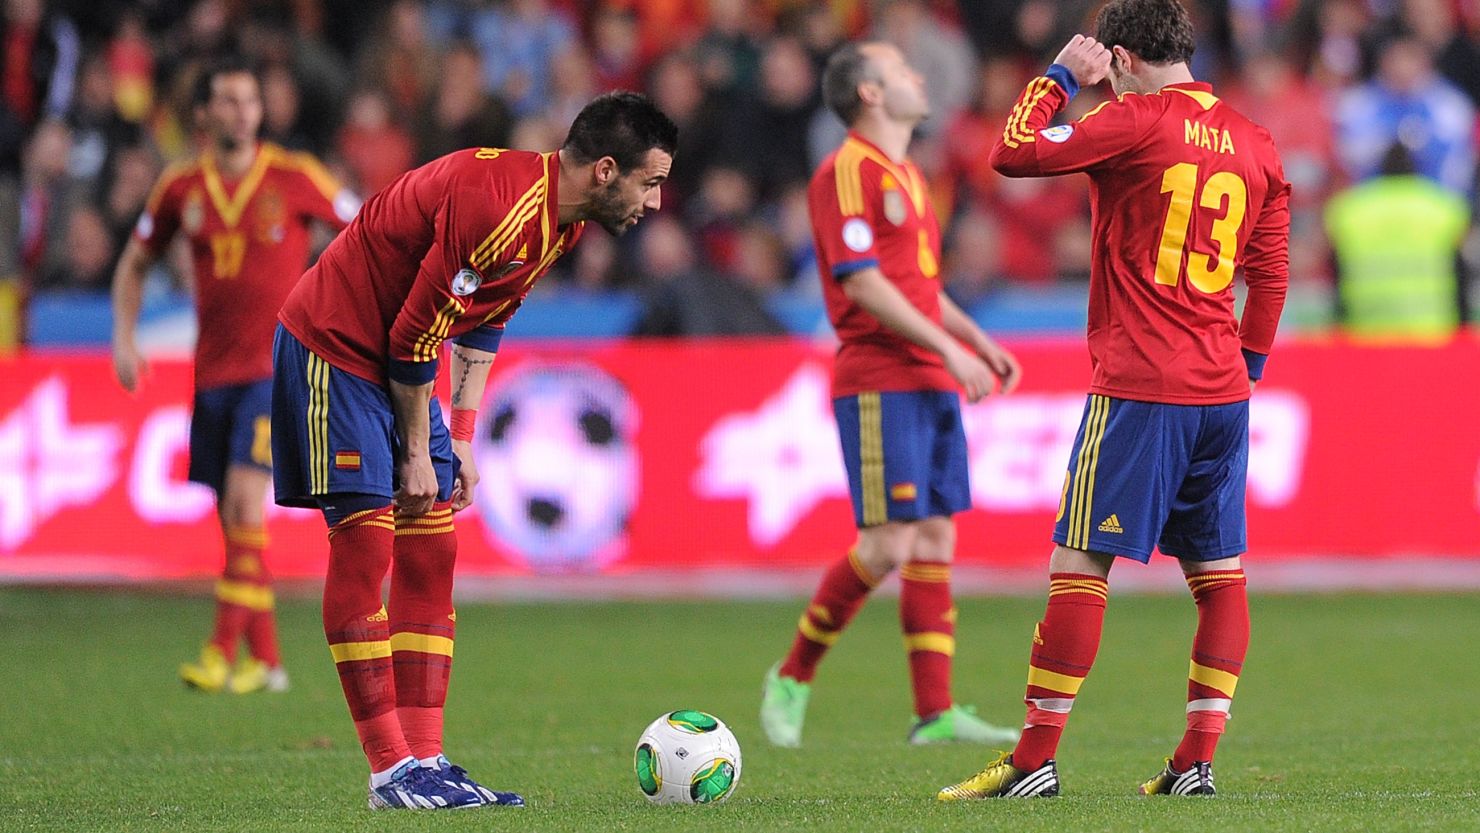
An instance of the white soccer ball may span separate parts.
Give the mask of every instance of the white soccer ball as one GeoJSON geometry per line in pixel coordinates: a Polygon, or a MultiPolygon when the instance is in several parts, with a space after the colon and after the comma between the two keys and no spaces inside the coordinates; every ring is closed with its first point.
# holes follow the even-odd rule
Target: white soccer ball
{"type": "Polygon", "coordinates": [[[712,804],[725,800],[735,791],[741,777],[741,752],[737,739],[726,725],[713,715],[698,710],[678,710],[663,715],[649,725],[640,737],[635,752],[634,763],[638,786],[649,801],[658,804],[712,804]]]}

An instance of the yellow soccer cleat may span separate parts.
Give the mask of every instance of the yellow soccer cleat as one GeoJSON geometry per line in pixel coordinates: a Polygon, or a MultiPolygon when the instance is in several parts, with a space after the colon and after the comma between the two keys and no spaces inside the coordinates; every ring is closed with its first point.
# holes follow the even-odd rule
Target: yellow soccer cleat
{"type": "Polygon", "coordinates": [[[942,788],[937,795],[938,801],[951,801],[1007,797],[1053,797],[1058,795],[1060,787],[1055,761],[1049,760],[1036,770],[1026,772],[1013,766],[1010,754],[1004,752],[974,776],[960,783],[942,788]]]}
{"type": "Polygon", "coordinates": [[[281,667],[271,668],[263,661],[253,657],[245,657],[239,661],[228,682],[227,689],[233,694],[246,694],[259,691],[278,692],[286,691],[289,687],[286,673],[281,667]]]}
{"type": "Polygon", "coordinates": [[[180,664],[179,675],[185,684],[195,689],[209,693],[217,693],[224,689],[230,676],[230,667],[220,649],[211,643],[203,647],[198,661],[180,664]]]}

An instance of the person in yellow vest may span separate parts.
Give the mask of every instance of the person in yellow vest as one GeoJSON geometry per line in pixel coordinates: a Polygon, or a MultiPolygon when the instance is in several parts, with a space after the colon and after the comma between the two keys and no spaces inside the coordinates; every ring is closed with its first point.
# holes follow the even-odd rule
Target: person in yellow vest
{"type": "Polygon", "coordinates": [[[1465,294],[1458,254],[1469,225],[1469,207],[1464,197],[1416,173],[1412,156],[1400,142],[1388,149],[1380,175],[1336,195],[1325,208],[1325,225],[1337,262],[1337,316],[1349,334],[1362,340],[1448,341],[1465,318],[1465,294]]]}

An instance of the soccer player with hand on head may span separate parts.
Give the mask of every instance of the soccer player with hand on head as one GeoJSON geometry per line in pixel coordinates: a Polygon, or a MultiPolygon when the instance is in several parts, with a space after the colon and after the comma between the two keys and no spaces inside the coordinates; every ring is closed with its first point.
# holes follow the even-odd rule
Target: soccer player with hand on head
{"type": "Polygon", "coordinates": [[[587,221],[620,235],[660,205],[660,187],[667,177],[678,137],[674,124],[643,95],[614,92],[593,100],[577,116],[560,151],[544,153],[478,147],[452,153],[400,177],[374,196],[299,282],[282,308],[274,349],[273,432],[276,497],[279,504],[319,508],[327,523],[330,552],[323,602],[324,629],[359,739],[370,764],[369,803],[374,808],[432,809],[483,805],[522,806],[520,795],[486,789],[443,755],[443,711],[451,669],[456,618],[451,599],[456,543],[452,514],[470,504],[480,483],[471,447],[475,415],[506,324],[536,281],[577,242],[587,221]],[[432,391],[444,342],[451,339],[451,430],[432,391]],[[389,602],[382,604],[381,586],[390,570],[389,602]]]}
{"type": "Polygon", "coordinates": [[[146,366],[134,339],[147,271],[179,234],[188,240],[194,271],[194,296],[198,325],[194,370],[195,389],[190,432],[189,479],[213,488],[226,551],[224,569],[216,587],[217,610],[214,631],[197,661],[182,664],[179,675],[190,687],[209,692],[283,691],[289,686],[277,646],[271,578],[262,556],[266,543],[264,508],[272,461],[270,440],[271,346],[277,313],[307,263],[314,221],[339,230],[356,214],[360,199],[340,186],[315,158],[256,140],[263,114],[260,83],[249,63],[228,57],[206,67],[198,77],[194,97],[196,117],[208,144],[198,158],[171,167],[161,176],[116,267],[113,286],[113,364],[121,385],[132,393],[143,383],[146,366]],[[236,662],[237,644],[244,636],[250,653],[236,662]]]}
{"type": "Polygon", "coordinates": [[[1248,456],[1248,402],[1272,346],[1288,283],[1289,188],[1270,135],[1222,101],[1188,71],[1195,40],[1188,12],[1177,0],[1111,0],[1098,13],[1095,38],[1075,36],[1044,75],[1029,83],[991,156],[993,167],[1007,176],[1049,176],[1083,171],[1091,177],[1096,255],[1091,272],[1088,339],[1092,369],[1090,395],[1069,464],[1054,534],[1047,608],[1033,635],[1023,734],[1015,747],[974,776],[938,792],[941,800],[1059,794],[1055,748],[1098,649],[1111,567],[1118,557],[1146,563],[1154,547],[1179,560],[1198,611],[1188,680],[1185,734],[1161,771],[1139,787],[1142,794],[1213,795],[1213,753],[1224,728],[1249,641],[1249,616],[1241,555],[1246,551],[1245,492],[1248,456]],[[1048,126],[1078,90],[1108,77],[1117,96],[1073,124],[1048,126]],[[1234,315],[1233,278],[1242,269],[1249,293],[1241,320],[1234,315]]]}
{"type": "Polygon", "coordinates": [[[923,176],[906,155],[913,130],[930,112],[922,78],[890,43],[869,42],[843,46],[828,60],[823,82],[824,99],[851,129],[845,143],[821,164],[809,187],[809,203],[826,305],[840,342],[834,367],[832,392],[858,531],[856,547],[830,567],[801,618],[791,651],[766,677],[761,710],[762,725],[772,744],[798,747],[814,674],[823,657],[877,584],[898,568],[901,575],[900,619],[908,655],[916,719],[908,738],[912,744],[950,741],[1007,742],[1017,738],[1016,730],[993,726],[952,700],[951,675],[956,615],[949,583],[956,533],[952,515],[970,507],[967,453],[958,390],[974,403],[996,389],[1009,393],[1021,378],[1018,363],[949,299],[939,284],[941,233],[923,176]]]}

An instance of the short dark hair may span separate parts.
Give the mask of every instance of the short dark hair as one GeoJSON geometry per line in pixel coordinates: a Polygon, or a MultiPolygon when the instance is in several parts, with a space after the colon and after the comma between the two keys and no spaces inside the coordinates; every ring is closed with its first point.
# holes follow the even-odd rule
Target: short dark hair
{"type": "Polygon", "coordinates": [[[1152,64],[1170,64],[1187,62],[1191,59],[1195,46],[1195,35],[1189,12],[1180,0],[1111,0],[1098,13],[1096,20],[1096,39],[1107,47],[1119,46],[1152,64]]]}
{"type": "Polygon", "coordinates": [[[239,55],[229,55],[213,59],[204,65],[196,77],[192,92],[192,104],[197,107],[202,107],[209,103],[213,93],[213,83],[216,78],[227,75],[248,74],[258,81],[259,89],[261,80],[257,65],[249,58],[239,55]]]}
{"type": "Polygon", "coordinates": [[[676,153],[678,132],[676,125],[645,95],[627,91],[616,91],[599,96],[587,104],[576,117],[562,146],[562,152],[583,163],[590,163],[610,155],[621,172],[625,173],[641,165],[649,150],[658,149],[672,156],[676,153]]]}
{"type": "Polygon", "coordinates": [[[858,86],[865,81],[877,80],[877,72],[862,49],[865,43],[847,43],[830,54],[823,73],[822,90],[825,105],[850,127],[864,106],[858,94],[858,86]]]}

